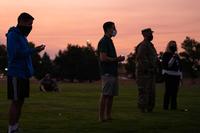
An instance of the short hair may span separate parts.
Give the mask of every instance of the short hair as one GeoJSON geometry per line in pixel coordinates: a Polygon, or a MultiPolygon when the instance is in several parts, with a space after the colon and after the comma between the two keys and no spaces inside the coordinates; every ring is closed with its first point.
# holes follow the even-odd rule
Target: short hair
{"type": "Polygon", "coordinates": [[[107,29],[111,29],[114,24],[114,22],[108,21],[109,22],[105,22],[103,25],[103,29],[105,33],[109,30],[107,29]]]}
{"type": "Polygon", "coordinates": [[[34,17],[29,14],[25,12],[21,13],[18,17],[18,23],[22,21],[25,22],[29,21],[30,20],[34,20],[34,17]]]}

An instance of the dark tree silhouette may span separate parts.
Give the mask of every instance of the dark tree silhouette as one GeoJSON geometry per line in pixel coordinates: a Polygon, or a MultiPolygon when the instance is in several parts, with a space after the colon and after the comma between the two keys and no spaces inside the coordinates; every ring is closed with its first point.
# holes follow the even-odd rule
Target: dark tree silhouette
{"type": "Polygon", "coordinates": [[[184,51],[179,53],[182,59],[183,69],[184,73],[189,74],[190,74],[192,78],[197,78],[199,76],[200,66],[200,42],[199,42],[194,39],[189,38],[191,37],[186,37],[182,44],[181,43],[181,47],[185,50],[184,51]]]}
{"type": "Polygon", "coordinates": [[[6,74],[6,70],[5,70],[7,67],[7,53],[6,46],[2,44],[0,44],[0,75],[1,73],[6,74]]]}
{"type": "Polygon", "coordinates": [[[125,66],[126,71],[130,76],[130,78],[135,78],[135,74],[136,62],[135,61],[136,57],[135,53],[130,53],[127,57],[127,58],[125,66]]]}
{"type": "Polygon", "coordinates": [[[98,60],[97,56],[96,56],[94,48],[89,44],[88,43],[86,47],[84,46],[81,47],[77,45],[68,44],[67,48],[66,49],[62,51],[60,50],[57,55],[54,61],[56,72],[55,70],[55,75],[59,78],[64,79],[68,79],[72,82],[74,82],[75,79],[79,81],[80,82],[87,80],[91,81],[94,80],[99,79],[98,60]]]}

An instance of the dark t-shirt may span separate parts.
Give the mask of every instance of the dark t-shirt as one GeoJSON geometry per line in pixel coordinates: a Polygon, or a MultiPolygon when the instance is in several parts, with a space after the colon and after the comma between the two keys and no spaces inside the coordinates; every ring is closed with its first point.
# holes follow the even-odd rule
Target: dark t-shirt
{"type": "Polygon", "coordinates": [[[167,52],[165,52],[162,57],[162,65],[163,69],[174,71],[179,71],[177,70],[182,71],[182,68],[180,58],[178,56],[176,57],[174,62],[170,68],[168,65],[169,62],[173,56],[173,53],[167,52]]]}
{"type": "MultiPolygon", "coordinates": [[[[117,57],[116,51],[113,43],[112,39],[106,36],[105,36],[99,41],[98,46],[98,56],[100,56],[100,53],[106,53],[108,57],[115,58],[117,57]]],[[[118,62],[106,62],[100,61],[100,60],[99,58],[100,71],[101,75],[108,74],[112,75],[113,76],[117,76],[118,74],[118,62]]]]}

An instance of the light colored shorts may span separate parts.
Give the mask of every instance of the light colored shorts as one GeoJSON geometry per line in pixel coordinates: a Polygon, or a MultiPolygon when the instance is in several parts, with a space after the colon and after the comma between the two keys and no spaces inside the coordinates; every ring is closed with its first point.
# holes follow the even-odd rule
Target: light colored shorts
{"type": "Polygon", "coordinates": [[[114,76],[108,75],[103,75],[102,77],[101,75],[102,83],[102,94],[105,95],[114,96],[118,96],[118,78],[114,76]]]}

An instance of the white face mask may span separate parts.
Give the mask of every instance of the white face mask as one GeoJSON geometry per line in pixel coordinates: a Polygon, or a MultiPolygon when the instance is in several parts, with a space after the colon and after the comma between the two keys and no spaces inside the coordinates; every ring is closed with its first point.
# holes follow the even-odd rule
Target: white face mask
{"type": "Polygon", "coordinates": [[[112,35],[114,38],[117,34],[117,31],[115,30],[113,30],[112,35]]]}

